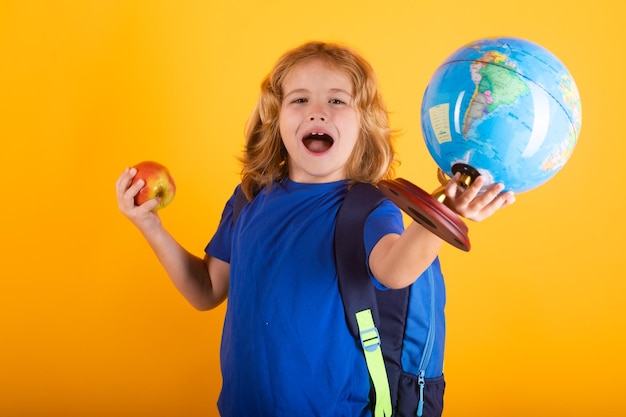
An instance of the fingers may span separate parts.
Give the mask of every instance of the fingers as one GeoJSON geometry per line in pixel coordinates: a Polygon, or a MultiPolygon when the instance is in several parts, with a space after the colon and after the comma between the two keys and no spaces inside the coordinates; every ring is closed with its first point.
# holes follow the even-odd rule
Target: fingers
{"type": "MultiPolygon", "coordinates": [[[[154,213],[154,209],[157,207],[160,202],[160,198],[153,198],[148,200],[139,206],[135,206],[141,208],[142,211],[147,212],[154,213]]],[[[133,200],[133,205],[134,203],[134,198],[133,200]]]]}
{"type": "Polygon", "coordinates": [[[507,191],[507,192],[499,194],[497,199],[501,201],[499,208],[502,208],[510,205],[513,204],[516,200],[514,192],[510,191],[507,191]]]}
{"type": "Polygon", "coordinates": [[[131,209],[134,205],[134,198],[143,185],[143,181],[141,179],[131,186],[130,185],[132,180],[136,173],[135,168],[126,168],[122,174],[121,174],[116,183],[116,192],[119,208],[123,211],[131,209]]]}
{"type": "Polygon", "coordinates": [[[116,188],[118,199],[124,194],[136,173],[136,169],[127,167],[124,171],[119,177],[116,182],[116,188]]]}
{"type": "Polygon", "coordinates": [[[132,181],[137,172],[135,168],[131,167],[125,169],[116,182],[116,189],[119,206],[124,212],[124,209],[129,210],[135,207],[141,207],[151,212],[160,202],[160,198],[153,198],[147,201],[140,206],[135,205],[135,198],[137,195],[145,185],[145,181],[142,179],[138,179],[134,184],[132,181]]]}
{"type": "Polygon", "coordinates": [[[488,187],[480,196],[476,197],[475,201],[479,204],[486,205],[493,201],[504,189],[504,185],[500,183],[496,183],[488,187]]]}
{"type": "Polygon", "coordinates": [[[490,189],[488,197],[484,195],[480,197],[486,197],[482,203],[483,204],[476,212],[473,220],[480,221],[492,215],[497,211],[502,208],[512,204],[515,202],[515,197],[513,192],[509,191],[503,193],[499,191],[497,193],[493,193],[490,189]]]}
{"type": "Polygon", "coordinates": [[[472,184],[466,188],[458,184],[458,175],[455,175],[446,187],[446,195],[451,201],[451,205],[457,213],[468,219],[476,221],[481,221],[490,216],[500,209],[514,203],[515,199],[514,193],[510,191],[504,192],[504,185],[499,183],[493,184],[484,189],[487,181],[484,177],[480,176],[474,180],[472,184]]]}
{"type": "Polygon", "coordinates": [[[447,182],[445,191],[447,196],[451,198],[455,197],[459,191],[460,186],[458,182],[460,175],[459,173],[455,173],[455,175],[447,182]]]}
{"type": "Polygon", "coordinates": [[[481,176],[477,177],[467,188],[459,182],[460,178],[460,173],[456,173],[447,184],[446,189],[446,196],[455,200],[455,205],[460,206],[466,206],[472,203],[472,202],[479,194],[485,185],[486,179],[481,176]]]}
{"type": "Polygon", "coordinates": [[[158,205],[159,201],[158,199],[152,199],[138,207],[135,203],[135,197],[144,186],[146,182],[142,179],[138,179],[134,184],[132,181],[136,174],[136,169],[131,167],[132,168],[126,168],[124,172],[121,174],[116,183],[116,190],[119,209],[130,217],[132,211],[136,208],[141,207],[142,211],[151,211],[158,205]]]}

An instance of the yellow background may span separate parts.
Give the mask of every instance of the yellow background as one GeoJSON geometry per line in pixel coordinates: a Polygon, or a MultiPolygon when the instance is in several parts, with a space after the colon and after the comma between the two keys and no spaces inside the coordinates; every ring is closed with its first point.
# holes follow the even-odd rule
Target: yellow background
{"type": "Polygon", "coordinates": [[[583,130],[569,163],[545,186],[518,196],[518,202],[485,222],[470,225],[473,250],[468,254],[446,246],[441,255],[448,288],[447,394],[444,416],[624,416],[626,271],[623,177],[625,146],[623,98],[626,94],[624,46],[626,14],[616,0],[529,0],[522,2],[320,0],[315,2],[211,0],[0,1],[0,237],[0,416],[213,416],[220,385],[218,355],[223,309],[198,314],[176,292],[138,232],[117,210],[113,183],[125,167],[145,159],[159,160],[170,168],[178,184],[177,198],[161,215],[165,224],[186,248],[199,255],[216,227],[224,203],[238,181],[243,126],[255,102],[260,81],[283,51],[309,39],[344,41],[359,50],[376,67],[394,126],[403,132],[396,144],[402,164],[397,174],[429,189],[436,187],[435,168],[420,135],[419,104],[430,75],[448,54],[468,41],[487,36],[518,36],[538,42],[556,54],[569,68],[582,92],[583,130]]]}

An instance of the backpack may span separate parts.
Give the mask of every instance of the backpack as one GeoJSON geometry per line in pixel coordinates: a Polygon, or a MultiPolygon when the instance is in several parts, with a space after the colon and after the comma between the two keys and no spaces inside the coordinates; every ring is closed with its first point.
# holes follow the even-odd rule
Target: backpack
{"type": "MultiPolygon", "coordinates": [[[[403,417],[407,416],[430,417],[440,417],[443,409],[443,398],[445,383],[443,375],[426,375],[438,331],[445,323],[438,323],[436,312],[435,275],[440,273],[438,259],[425,271],[420,280],[426,279],[428,285],[421,284],[418,289],[415,283],[406,288],[381,290],[377,289],[371,280],[367,266],[363,236],[365,222],[370,213],[386,198],[374,185],[358,183],[349,189],[337,215],[334,240],[335,258],[340,290],[347,322],[356,342],[362,348],[370,376],[371,387],[370,400],[374,417],[403,417]],[[430,300],[427,329],[406,339],[406,329],[411,317],[411,291],[425,291],[426,287],[430,294],[420,294],[430,300]],[[417,369],[403,369],[403,357],[409,349],[413,351],[419,350],[421,355],[417,369]]],[[[237,186],[233,211],[233,225],[237,220],[240,212],[248,202],[241,188],[237,186]]],[[[444,364],[440,363],[435,368],[441,370],[444,364]]]]}

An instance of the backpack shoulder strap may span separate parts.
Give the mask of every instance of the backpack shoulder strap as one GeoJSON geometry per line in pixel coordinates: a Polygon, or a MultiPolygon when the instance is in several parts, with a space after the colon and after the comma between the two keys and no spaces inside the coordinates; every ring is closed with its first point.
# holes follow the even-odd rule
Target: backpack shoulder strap
{"type": "Polygon", "coordinates": [[[232,221],[233,225],[236,223],[240,213],[244,206],[249,202],[242,189],[241,190],[241,185],[237,185],[235,192],[235,197],[233,211],[233,219],[232,221]]]}
{"type": "Polygon", "coordinates": [[[385,197],[377,188],[369,184],[357,183],[349,190],[337,215],[334,241],[335,249],[335,259],[338,275],[339,285],[348,324],[350,330],[362,346],[374,391],[374,417],[391,416],[392,404],[390,389],[380,343],[380,335],[376,325],[379,321],[376,291],[369,275],[364,244],[364,228],[367,218],[373,209],[381,203],[385,197]]]}
{"type": "Polygon", "coordinates": [[[335,258],[339,279],[339,285],[346,312],[349,313],[348,322],[351,332],[357,337],[359,332],[354,314],[358,311],[372,308],[375,321],[378,322],[378,312],[376,308],[376,299],[375,290],[369,278],[369,273],[366,262],[366,256],[364,244],[364,227],[368,216],[385,198],[379,190],[370,184],[357,183],[349,190],[337,215],[334,241],[335,249],[335,258]],[[364,281],[363,277],[368,277],[364,281]]]}

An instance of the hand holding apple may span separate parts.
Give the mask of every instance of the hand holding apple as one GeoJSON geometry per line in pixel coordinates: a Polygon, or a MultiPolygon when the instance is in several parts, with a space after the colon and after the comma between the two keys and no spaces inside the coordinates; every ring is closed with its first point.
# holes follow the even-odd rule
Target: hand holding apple
{"type": "Polygon", "coordinates": [[[145,184],[135,197],[134,200],[136,205],[140,205],[149,200],[155,198],[159,198],[159,204],[155,207],[153,211],[157,211],[169,205],[175,196],[176,188],[175,183],[168,169],[161,164],[153,161],[143,161],[134,166],[137,172],[132,181],[131,186],[135,184],[139,179],[143,180],[145,184]]]}

